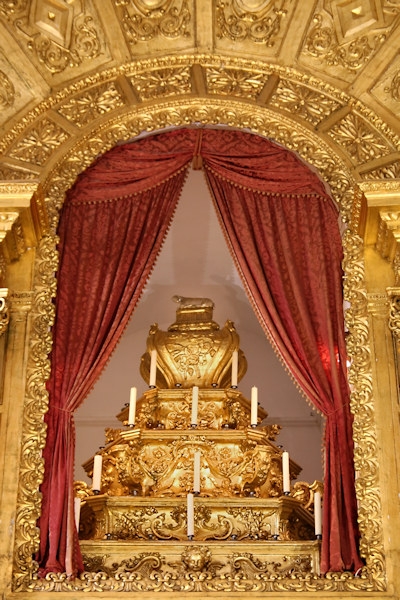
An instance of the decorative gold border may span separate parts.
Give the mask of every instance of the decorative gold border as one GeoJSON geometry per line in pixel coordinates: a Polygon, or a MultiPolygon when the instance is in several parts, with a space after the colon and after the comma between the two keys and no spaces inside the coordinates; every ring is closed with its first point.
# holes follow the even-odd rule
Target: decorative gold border
{"type": "Polygon", "coordinates": [[[377,449],[373,412],[372,386],[363,264],[363,244],[351,225],[356,222],[361,198],[347,165],[334,150],[311,130],[287,117],[237,98],[187,98],[162,101],[144,106],[131,107],[129,111],[107,120],[99,119],[73,144],[68,144],[68,152],[57,159],[43,184],[51,224],[50,233],[41,239],[36,263],[31,341],[29,359],[19,484],[14,563],[14,590],[101,591],[128,591],[129,587],[94,574],[86,574],[76,582],[68,582],[65,575],[52,575],[44,580],[37,580],[37,566],[31,557],[38,546],[39,533],[36,526],[41,500],[38,490],[43,474],[41,451],[45,443],[46,432],[43,420],[48,400],[45,384],[50,368],[48,356],[52,344],[50,330],[54,318],[53,299],[56,292],[55,273],[57,262],[55,230],[60,206],[65,193],[80,172],[89,165],[96,156],[122,141],[127,141],[145,130],[154,131],[173,126],[181,127],[196,124],[207,126],[222,124],[266,136],[296,152],[306,161],[315,167],[329,184],[340,207],[343,220],[348,226],[344,239],[345,295],[352,305],[347,314],[349,332],[349,351],[353,364],[350,376],[353,387],[352,408],[354,415],[355,464],[357,473],[356,487],[359,504],[359,516],[362,535],[361,548],[366,565],[359,577],[346,573],[330,573],[324,578],[279,579],[265,583],[262,589],[254,583],[245,591],[287,591],[341,592],[382,591],[386,589],[380,497],[375,460],[377,449]]]}

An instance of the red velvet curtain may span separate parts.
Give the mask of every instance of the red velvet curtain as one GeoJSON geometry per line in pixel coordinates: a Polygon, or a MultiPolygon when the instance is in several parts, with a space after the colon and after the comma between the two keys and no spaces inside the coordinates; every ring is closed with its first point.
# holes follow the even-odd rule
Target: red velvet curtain
{"type": "Polygon", "coordinates": [[[73,475],[75,444],[73,413],[90,391],[117,343],[139,298],[158,253],[173,215],[186,174],[188,159],[184,155],[171,152],[168,144],[157,149],[157,143],[119,147],[106,155],[84,173],[67,195],[59,223],[59,247],[60,259],[56,305],[56,316],[53,332],[52,369],[48,384],[49,410],[46,416],[47,440],[44,451],[45,473],[41,489],[43,494],[42,511],[39,523],[41,535],[38,559],[41,573],[66,571],[70,575],[83,570],[74,522],[73,475]]]}
{"type": "Polygon", "coordinates": [[[73,412],[86,396],[114,348],[138,299],[153,265],[174,210],[185,174],[185,169],[194,154],[197,164],[202,157],[224,231],[260,321],[295,377],[310,399],[327,417],[324,527],[322,570],[357,569],[361,564],[357,549],[358,538],[352,455],[351,418],[345,368],[341,273],[342,248],[337,225],[337,211],[317,176],[292,153],[258,136],[229,130],[207,130],[181,129],[153,136],[113,149],[83,174],[67,196],[60,221],[60,262],[51,374],[49,385],[48,441],[45,450],[45,472],[39,560],[42,572],[65,570],[71,574],[82,569],[73,524],[72,478],[74,449],[73,412]]]}
{"type": "Polygon", "coordinates": [[[322,543],[321,572],[359,569],[362,565],[358,551],[357,510],[354,483],[352,420],[349,404],[343,312],[341,260],[343,252],[338,223],[338,212],[321,181],[294,156],[256,136],[241,133],[241,144],[237,143],[235,132],[226,132],[219,139],[214,131],[202,138],[201,153],[221,224],[253,305],[264,329],[305,394],[326,418],[324,492],[324,534],[322,543]]]}

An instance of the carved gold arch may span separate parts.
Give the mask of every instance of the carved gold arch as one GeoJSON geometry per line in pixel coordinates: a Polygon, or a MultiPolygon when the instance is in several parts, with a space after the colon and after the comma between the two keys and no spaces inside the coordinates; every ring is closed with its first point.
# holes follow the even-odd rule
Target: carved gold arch
{"type": "MultiPolygon", "coordinates": [[[[129,591],[122,582],[87,574],[80,580],[71,583],[63,576],[53,575],[42,581],[35,579],[36,567],[32,555],[38,544],[37,518],[40,513],[40,497],[38,489],[43,473],[41,454],[46,435],[43,419],[48,400],[45,384],[50,369],[51,329],[54,315],[52,301],[56,293],[54,273],[57,269],[56,226],[64,195],[75,179],[96,157],[118,143],[130,140],[144,131],[156,131],[168,127],[224,125],[247,130],[267,137],[296,152],[315,169],[330,186],[347,227],[343,240],[345,252],[345,297],[350,303],[347,320],[349,330],[348,347],[351,358],[352,410],[354,414],[355,464],[362,554],[367,564],[358,578],[349,573],[331,573],[323,579],[316,577],[262,581],[253,584],[245,591],[294,592],[317,592],[322,599],[324,593],[383,592],[386,588],[381,499],[377,466],[377,441],[374,420],[367,301],[364,279],[363,240],[358,233],[363,200],[362,182],[391,175],[395,186],[399,141],[389,127],[360,103],[322,82],[285,68],[249,61],[197,55],[145,61],[103,72],[56,94],[38,106],[9,131],[1,142],[0,172],[9,190],[17,193],[21,178],[25,187],[40,182],[34,195],[31,210],[38,242],[33,291],[32,311],[18,496],[14,561],[14,590],[19,591],[129,591]]],[[[227,587],[213,590],[227,593],[240,590],[227,583],[227,587]]]]}

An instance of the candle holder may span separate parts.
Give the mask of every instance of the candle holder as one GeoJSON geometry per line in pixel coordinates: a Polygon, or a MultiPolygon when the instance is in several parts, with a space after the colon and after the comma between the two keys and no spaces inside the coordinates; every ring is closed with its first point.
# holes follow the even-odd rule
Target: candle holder
{"type": "Polygon", "coordinates": [[[229,429],[229,423],[225,422],[224,422],[222,426],[224,429],[229,429]]]}
{"type": "Polygon", "coordinates": [[[189,535],[187,536],[188,540],[189,541],[193,541],[194,539],[194,535],[189,535]]]}
{"type": "Polygon", "coordinates": [[[249,426],[253,429],[255,429],[257,426],[258,425],[253,423],[249,426]]]}
{"type": "Polygon", "coordinates": [[[236,385],[231,385],[231,387],[230,385],[231,389],[236,389],[239,387],[236,385]]]}
{"type": "Polygon", "coordinates": [[[290,496],[290,491],[284,491],[284,495],[286,496],[290,496]]]}
{"type": "Polygon", "coordinates": [[[157,387],[154,385],[149,385],[149,387],[148,385],[149,389],[154,389],[157,387]]]}
{"type": "Polygon", "coordinates": [[[196,429],[197,428],[197,424],[193,423],[189,426],[193,429],[196,429]]]}
{"type": "Polygon", "coordinates": [[[94,495],[99,495],[100,494],[100,490],[92,490],[94,495]]]}
{"type": "Polygon", "coordinates": [[[276,533],[272,535],[272,539],[273,541],[277,541],[279,538],[279,534],[276,534],[276,533]]]}
{"type": "Polygon", "coordinates": [[[182,385],[181,383],[175,383],[175,387],[179,388],[183,386],[182,385]]]}
{"type": "Polygon", "coordinates": [[[127,425],[129,426],[128,427],[131,429],[135,428],[135,423],[131,423],[127,425]]]}
{"type": "Polygon", "coordinates": [[[231,536],[231,540],[234,541],[238,540],[237,539],[237,535],[236,534],[232,534],[231,536]]]}
{"type": "Polygon", "coordinates": [[[255,497],[255,493],[252,489],[249,493],[249,497],[255,497]]]}
{"type": "Polygon", "coordinates": [[[218,386],[218,384],[216,383],[212,383],[212,388],[217,388],[218,386]]]}
{"type": "Polygon", "coordinates": [[[322,540],[322,534],[316,534],[315,536],[317,540],[322,540]]]}
{"type": "Polygon", "coordinates": [[[195,497],[201,496],[200,495],[200,491],[194,491],[192,492],[195,497]]]}

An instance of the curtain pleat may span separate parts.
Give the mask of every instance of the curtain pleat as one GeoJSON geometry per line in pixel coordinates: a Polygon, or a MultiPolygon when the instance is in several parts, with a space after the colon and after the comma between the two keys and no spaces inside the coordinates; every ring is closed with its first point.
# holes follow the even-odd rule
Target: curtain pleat
{"type": "Polygon", "coordinates": [[[40,521],[41,540],[38,558],[41,575],[54,571],[74,575],[83,569],[74,523],[72,490],[75,441],[73,413],[86,397],[109,359],[132,313],[152,269],[173,215],[189,162],[202,157],[223,230],[258,317],[276,349],[309,399],[326,417],[326,462],[322,570],[356,569],[360,566],[354,483],[352,428],[346,372],[342,301],[341,243],[337,223],[338,213],[322,182],[296,155],[261,137],[227,129],[199,130],[187,128],[149,136],[130,144],[118,146],[101,157],[81,175],[68,193],[61,214],[58,234],[60,258],[49,390],[48,433],[44,452],[45,472],[42,486],[43,500],[40,521]]]}

